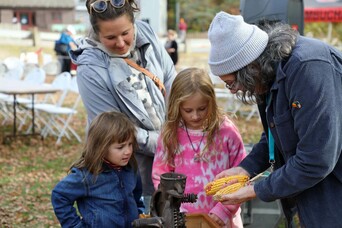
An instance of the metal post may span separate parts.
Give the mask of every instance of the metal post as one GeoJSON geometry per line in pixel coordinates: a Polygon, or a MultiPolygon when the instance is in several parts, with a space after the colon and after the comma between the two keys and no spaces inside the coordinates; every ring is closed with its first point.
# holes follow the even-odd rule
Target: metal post
{"type": "Polygon", "coordinates": [[[35,100],[34,102],[34,93],[30,94],[32,95],[32,105],[31,109],[32,117],[32,133],[34,136],[35,132],[35,117],[34,104],[35,100]]]}
{"type": "Polygon", "coordinates": [[[178,26],[180,18],[180,5],[179,0],[176,0],[175,9],[175,23],[176,23],[175,25],[177,33],[179,34],[179,30],[178,26]]]}
{"type": "Polygon", "coordinates": [[[16,107],[17,99],[16,94],[14,94],[13,107],[13,116],[14,114],[13,121],[13,136],[15,139],[16,135],[16,107]]]}

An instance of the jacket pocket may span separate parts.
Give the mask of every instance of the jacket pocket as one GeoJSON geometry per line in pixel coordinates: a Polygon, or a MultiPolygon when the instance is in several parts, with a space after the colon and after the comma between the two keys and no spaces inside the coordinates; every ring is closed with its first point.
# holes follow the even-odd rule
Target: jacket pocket
{"type": "Polygon", "coordinates": [[[287,110],[286,112],[280,115],[274,117],[275,128],[277,133],[279,142],[281,147],[282,152],[291,152],[291,153],[287,155],[292,156],[295,152],[297,145],[298,141],[298,137],[295,131],[294,130],[294,123],[292,115],[290,110],[287,110]]]}
{"type": "Polygon", "coordinates": [[[86,225],[86,227],[97,227],[98,223],[97,225],[97,210],[90,210],[85,214],[87,215],[84,215],[82,220],[83,220],[86,225]]]}

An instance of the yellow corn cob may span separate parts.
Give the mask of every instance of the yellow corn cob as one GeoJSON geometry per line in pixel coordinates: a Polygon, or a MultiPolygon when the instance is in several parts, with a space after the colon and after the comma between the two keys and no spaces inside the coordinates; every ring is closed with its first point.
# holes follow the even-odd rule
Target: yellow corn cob
{"type": "Polygon", "coordinates": [[[218,191],[225,185],[231,181],[236,180],[239,182],[245,183],[246,182],[249,180],[249,177],[245,175],[234,175],[232,176],[224,177],[208,183],[204,188],[205,191],[207,195],[213,195],[218,191]]]}
{"type": "Polygon", "coordinates": [[[229,185],[223,188],[216,192],[216,193],[213,197],[213,199],[217,201],[221,201],[223,195],[229,194],[234,192],[238,190],[244,186],[245,186],[245,182],[239,182],[235,183],[231,185],[229,185]]]}

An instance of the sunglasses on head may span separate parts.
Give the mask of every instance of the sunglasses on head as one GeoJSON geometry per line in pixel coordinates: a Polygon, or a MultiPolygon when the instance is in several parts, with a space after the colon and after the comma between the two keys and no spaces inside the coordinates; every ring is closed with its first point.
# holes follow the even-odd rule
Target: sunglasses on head
{"type": "Polygon", "coordinates": [[[90,4],[90,15],[92,12],[92,8],[95,12],[99,13],[103,13],[108,7],[108,2],[115,8],[122,8],[125,4],[126,0],[98,0],[90,4]]]}

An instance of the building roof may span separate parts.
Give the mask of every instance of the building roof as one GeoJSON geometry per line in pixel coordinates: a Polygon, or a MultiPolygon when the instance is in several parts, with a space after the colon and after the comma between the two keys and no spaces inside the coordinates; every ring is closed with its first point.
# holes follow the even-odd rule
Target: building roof
{"type": "Polygon", "coordinates": [[[74,8],[76,4],[74,0],[1,0],[0,3],[0,8],[74,8]]]}

